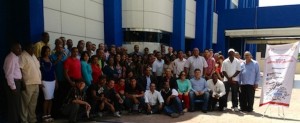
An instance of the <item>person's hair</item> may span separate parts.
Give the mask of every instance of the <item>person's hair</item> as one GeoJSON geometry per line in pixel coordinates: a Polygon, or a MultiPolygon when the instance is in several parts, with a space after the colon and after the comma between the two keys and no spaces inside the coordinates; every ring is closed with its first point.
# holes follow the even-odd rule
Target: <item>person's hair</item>
{"type": "Polygon", "coordinates": [[[30,42],[26,42],[24,45],[24,50],[26,51],[32,49],[33,44],[30,42]]]}
{"type": "Polygon", "coordinates": [[[71,52],[79,48],[76,47],[72,47],[71,52]]]}
{"type": "Polygon", "coordinates": [[[16,48],[14,47],[20,45],[20,43],[18,41],[14,40],[13,39],[10,43],[10,47],[11,49],[16,48]]]}
{"type": "Polygon", "coordinates": [[[184,72],[186,74],[184,71],[181,71],[179,75],[180,78],[184,72]]]}
{"type": "Polygon", "coordinates": [[[88,52],[86,51],[82,52],[81,55],[80,60],[83,61],[84,60],[84,56],[87,55],[89,56],[88,52]]]}
{"type": "Polygon", "coordinates": [[[46,52],[48,48],[50,51],[50,47],[48,46],[43,46],[41,50],[41,56],[42,58],[46,56],[46,52]]]}
{"type": "Polygon", "coordinates": [[[99,81],[101,81],[107,78],[105,75],[101,75],[100,77],[99,75],[99,81]]]}
{"type": "Polygon", "coordinates": [[[218,58],[219,59],[220,59],[224,60],[224,56],[223,55],[219,55],[218,58]]]}
{"type": "Polygon", "coordinates": [[[49,35],[48,32],[44,32],[43,31],[42,36],[49,35]]]}
{"type": "Polygon", "coordinates": [[[218,75],[216,71],[215,70],[212,74],[212,76],[215,75],[219,76],[218,75]]]}
{"type": "Polygon", "coordinates": [[[194,70],[194,72],[199,71],[201,72],[202,71],[198,68],[194,70]]]}
{"type": "Polygon", "coordinates": [[[97,55],[93,55],[90,59],[91,63],[95,58],[98,58],[97,55]]]}

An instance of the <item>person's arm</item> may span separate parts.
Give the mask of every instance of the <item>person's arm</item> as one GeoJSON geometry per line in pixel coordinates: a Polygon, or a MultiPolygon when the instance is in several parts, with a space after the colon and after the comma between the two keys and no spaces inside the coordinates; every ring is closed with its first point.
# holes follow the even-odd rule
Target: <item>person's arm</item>
{"type": "Polygon", "coordinates": [[[157,92],[158,96],[158,99],[160,103],[161,104],[165,103],[164,102],[163,98],[161,94],[162,93],[157,92]]]}
{"type": "Polygon", "coordinates": [[[203,75],[206,75],[206,69],[208,66],[207,62],[204,57],[201,57],[203,62],[203,75]]]}
{"type": "Polygon", "coordinates": [[[88,79],[87,80],[88,76],[88,72],[87,67],[82,61],[81,64],[81,69],[82,75],[84,80],[87,81],[88,79]]]}
{"type": "Polygon", "coordinates": [[[144,95],[144,91],[141,91],[141,94],[135,96],[138,97],[143,97],[144,95]]]}
{"type": "Polygon", "coordinates": [[[255,67],[255,73],[256,71],[255,76],[254,88],[256,89],[258,87],[258,83],[260,80],[260,71],[259,66],[256,62],[255,67]]]}
{"type": "Polygon", "coordinates": [[[155,61],[152,66],[152,68],[153,76],[157,76],[156,72],[157,70],[156,65],[156,61],[155,61]]]}
{"type": "Polygon", "coordinates": [[[190,67],[190,63],[189,59],[187,59],[184,65],[184,71],[187,75],[188,73],[188,71],[190,67]]]}
{"type": "Polygon", "coordinates": [[[148,104],[149,102],[148,95],[149,97],[147,90],[146,93],[144,95],[145,103],[148,104]]]}
{"type": "Polygon", "coordinates": [[[187,79],[188,83],[188,87],[187,92],[191,91],[192,89],[191,83],[190,80],[187,79]]]}
{"type": "Polygon", "coordinates": [[[11,58],[8,58],[8,56],[5,60],[4,66],[3,66],[5,74],[6,79],[9,87],[10,87],[11,90],[16,91],[16,87],[14,79],[14,70],[16,66],[15,67],[16,62],[20,62],[18,61],[16,61],[11,58]]]}

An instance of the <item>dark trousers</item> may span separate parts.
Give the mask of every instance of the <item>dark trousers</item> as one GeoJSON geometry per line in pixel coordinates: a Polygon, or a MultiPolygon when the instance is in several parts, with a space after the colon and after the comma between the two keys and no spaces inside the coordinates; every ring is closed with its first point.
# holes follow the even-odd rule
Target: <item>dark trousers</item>
{"type": "MultiPolygon", "coordinates": [[[[124,101],[126,107],[130,109],[132,109],[132,106],[133,108],[134,103],[133,99],[128,98],[127,97],[124,101]]],[[[136,99],[140,100],[139,101],[139,108],[143,108],[143,107],[145,104],[145,102],[143,97],[140,97],[136,99]]]]}
{"type": "Polygon", "coordinates": [[[214,98],[211,96],[210,96],[208,109],[213,111],[215,109],[217,101],[218,103],[219,101],[219,105],[218,110],[221,111],[223,110],[225,103],[227,103],[225,99],[225,95],[221,97],[219,97],[219,99],[214,98]]]}
{"type": "Polygon", "coordinates": [[[254,89],[253,85],[242,85],[240,86],[241,90],[240,102],[241,110],[246,111],[253,111],[253,106],[255,93],[255,89],[254,89]]]}
{"type": "Polygon", "coordinates": [[[84,113],[86,116],[86,110],[84,105],[82,105],[74,103],[69,103],[71,104],[67,104],[65,107],[64,105],[63,114],[69,116],[69,121],[70,123],[74,123],[78,120],[77,119],[82,117],[83,115],[84,117],[84,113]]]}
{"type": "Polygon", "coordinates": [[[163,87],[163,82],[164,84],[163,79],[163,77],[161,76],[156,76],[157,82],[157,86],[156,90],[160,91],[163,87]]]}
{"type": "Polygon", "coordinates": [[[172,98],[171,101],[169,105],[165,105],[164,107],[164,111],[167,115],[171,115],[173,113],[181,113],[183,111],[181,99],[180,101],[179,97],[175,96],[177,97],[172,98]]]}
{"type": "Polygon", "coordinates": [[[54,118],[60,118],[62,117],[61,112],[61,107],[64,102],[64,101],[67,96],[69,89],[68,91],[65,87],[67,86],[65,85],[61,84],[66,82],[64,81],[58,81],[59,86],[58,87],[56,91],[54,93],[53,106],[52,110],[53,114],[52,112],[54,118]]]}
{"type": "Polygon", "coordinates": [[[7,106],[8,112],[6,113],[8,113],[7,117],[8,123],[16,123],[20,122],[20,116],[21,104],[20,100],[21,102],[21,96],[20,98],[21,92],[20,94],[21,81],[19,80],[15,80],[16,90],[16,92],[13,92],[10,88],[9,86],[7,89],[7,100],[8,108],[7,106]]]}
{"type": "Polygon", "coordinates": [[[203,101],[202,110],[207,110],[208,106],[208,103],[210,95],[209,92],[204,92],[203,95],[199,96],[196,96],[195,92],[194,91],[190,91],[189,93],[190,101],[190,106],[191,110],[194,110],[195,108],[195,103],[194,101],[198,99],[204,100],[203,101]]]}
{"type": "Polygon", "coordinates": [[[226,102],[224,106],[225,107],[227,107],[228,94],[230,90],[232,94],[232,106],[234,107],[238,107],[238,91],[239,87],[238,82],[234,82],[236,83],[234,84],[228,82],[224,82],[225,87],[226,91],[226,93],[225,98],[226,102]]]}

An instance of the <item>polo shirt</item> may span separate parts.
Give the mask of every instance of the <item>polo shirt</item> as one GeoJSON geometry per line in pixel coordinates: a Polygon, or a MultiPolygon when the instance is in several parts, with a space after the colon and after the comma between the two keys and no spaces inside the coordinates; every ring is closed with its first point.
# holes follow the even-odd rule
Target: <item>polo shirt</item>
{"type": "Polygon", "coordinates": [[[203,68],[207,68],[208,66],[208,65],[204,57],[200,56],[196,57],[194,56],[192,56],[188,58],[185,64],[185,67],[188,68],[189,68],[189,72],[190,78],[194,77],[194,70],[196,69],[200,69],[201,71],[201,77],[203,74],[203,68]]]}
{"type": "Polygon", "coordinates": [[[69,73],[67,73],[71,79],[80,79],[82,78],[81,69],[81,65],[80,61],[76,58],[69,57],[69,59],[68,57],[64,63],[64,69],[69,71],[67,72],[69,73]]]}

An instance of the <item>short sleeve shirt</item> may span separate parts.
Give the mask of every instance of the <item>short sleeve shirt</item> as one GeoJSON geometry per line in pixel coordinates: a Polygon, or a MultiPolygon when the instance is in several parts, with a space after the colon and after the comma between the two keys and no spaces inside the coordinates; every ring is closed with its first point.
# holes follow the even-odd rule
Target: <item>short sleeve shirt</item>
{"type": "MultiPolygon", "coordinates": [[[[241,71],[241,65],[238,59],[234,58],[235,59],[231,62],[228,57],[227,59],[226,59],[223,61],[221,70],[222,72],[225,71],[227,73],[228,77],[232,77],[236,72],[237,71],[241,71]]],[[[233,81],[239,81],[239,76],[237,76],[233,78],[233,81]]],[[[224,78],[224,82],[228,81],[228,80],[225,76],[224,78]]]]}

